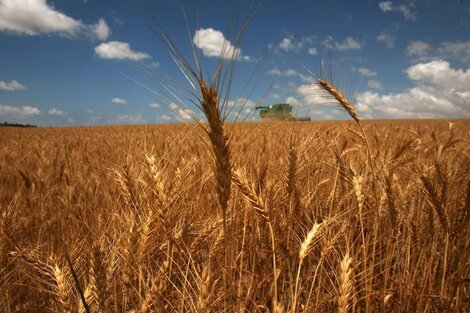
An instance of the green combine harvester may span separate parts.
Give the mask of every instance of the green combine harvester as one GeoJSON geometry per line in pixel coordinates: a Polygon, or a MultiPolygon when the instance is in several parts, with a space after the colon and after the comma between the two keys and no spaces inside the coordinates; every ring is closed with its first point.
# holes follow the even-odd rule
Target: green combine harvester
{"type": "Polygon", "coordinates": [[[312,119],[309,117],[296,117],[292,116],[292,105],[285,103],[276,104],[267,106],[257,106],[256,109],[260,111],[260,117],[261,121],[309,121],[312,119]]]}

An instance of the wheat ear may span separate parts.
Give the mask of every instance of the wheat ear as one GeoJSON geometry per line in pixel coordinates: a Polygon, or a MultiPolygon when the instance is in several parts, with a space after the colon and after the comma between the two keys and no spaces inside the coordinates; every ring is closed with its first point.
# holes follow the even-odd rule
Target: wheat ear
{"type": "Polygon", "coordinates": [[[351,298],[353,284],[352,286],[352,259],[347,252],[346,254],[341,262],[340,267],[341,273],[340,271],[340,276],[338,300],[338,313],[347,313],[348,311],[350,298],[351,298]]]}
{"type": "Polygon", "coordinates": [[[269,210],[264,199],[256,193],[256,191],[253,185],[248,183],[246,176],[240,171],[234,171],[233,178],[233,182],[239,189],[242,193],[244,199],[247,204],[252,207],[259,216],[266,221],[270,232],[271,241],[273,256],[272,254],[273,270],[273,308],[279,308],[277,297],[278,292],[277,283],[277,275],[276,254],[276,250],[274,233],[271,221],[268,214],[269,210]]]}
{"type": "Polygon", "coordinates": [[[297,271],[294,293],[292,304],[292,312],[295,312],[296,310],[298,294],[299,281],[300,277],[301,269],[303,261],[310,251],[315,239],[316,238],[322,224],[323,223],[315,223],[310,230],[302,243],[299,250],[299,263],[297,271]]]}
{"type": "Polygon", "coordinates": [[[340,105],[344,108],[355,121],[359,123],[359,117],[354,107],[340,91],[333,85],[325,80],[321,79],[318,79],[318,84],[326,91],[337,100],[340,105]]]}

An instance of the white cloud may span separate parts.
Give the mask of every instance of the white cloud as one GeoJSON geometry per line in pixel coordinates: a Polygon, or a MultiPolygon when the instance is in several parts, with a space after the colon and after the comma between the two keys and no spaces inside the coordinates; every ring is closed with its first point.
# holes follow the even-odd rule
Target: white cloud
{"type": "Polygon", "coordinates": [[[61,116],[68,114],[67,113],[61,110],[56,108],[53,108],[48,111],[49,116],[50,115],[61,116]]]}
{"type": "Polygon", "coordinates": [[[379,8],[384,12],[397,12],[402,13],[406,21],[407,20],[416,20],[416,16],[414,12],[413,11],[414,7],[414,3],[405,4],[401,4],[397,6],[394,6],[392,1],[383,1],[379,3],[379,8]]]}
{"type": "Polygon", "coordinates": [[[70,37],[74,37],[80,34],[86,34],[90,31],[95,36],[102,39],[109,34],[109,29],[103,19],[100,19],[96,25],[87,25],[82,22],[67,15],[57,10],[52,6],[48,4],[46,0],[2,0],[0,3],[0,31],[21,35],[57,34],[63,36],[70,37]]]}
{"type": "Polygon", "coordinates": [[[158,62],[153,62],[147,66],[150,66],[148,67],[154,68],[158,68],[160,67],[160,63],[158,62]]]}
{"type": "Polygon", "coordinates": [[[412,41],[407,47],[407,51],[409,55],[414,56],[422,57],[427,55],[432,47],[427,43],[422,41],[412,41]]]}
{"type": "Polygon", "coordinates": [[[296,77],[300,78],[303,82],[311,82],[312,80],[313,79],[309,76],[307,76],[294,70],[289,68],[284,73],[285,76],[290,77],[296,77]]]}
{"type": "Polygon", "coordinates": [[[412,66],[406,70],[409,78],[417,82],[440,89],[450,91],[454,90],[461,91],[470,91],[470,69],[465,70],[461,69],[456,70],[450,67],[450,65],[447,61],[441,60],[436,60],[426,63],[422,63],[412,66]]]}
{"type": "Polygon", "coordinates": [[[133,114],[135,115],[129,114],[120,114],[122,115],[118,115],[116,119],[118,123],[133,124],[139,124],[144,123],[146,122],[141,114],[133,114]]]}
{"type": "Polygon", "coordinates": [[[392,48],[396,47],[395,46],[395,38],[389,34],[385,32],[383,32],[377,36],[376,40],[379,42],[384,43],[387,47],[392,48]]]}
{"type": "Polygon", "coordinates": [[[239,98],[235,100],[231,100],[227,102],[227,107],[229,108],[229,112],[228,119],[234,121],[232,120],[237,120],[254,121],[258,119],[258,115],[255,110],[257,105],[261,104],[247,98],[239,98]]]}
{"type": "Polygon", "coordinates": [[[470,62],[470,41],[465,42],[461,42],[458,41],[454,42],[445,42],[441,43],[438,49],[438,52],[442,55],[451,57],[459,60],[465,62],[465,63],[470,62]]]}
{"type": "Polygon", "coordinates": [[[410,5],[400,4],[398,7],[398,11],[402,13],[404,16],[406,21],[407,20],[416,20],[416,17],[414,12],[412,12],[412,6],[410,5]]]}
{"type": "Polygon", "coordinates": [[[165,122],[168,122],[172,120],[172,119],[169,115],[165,114],[164,114],[160,116],[159,119],[165,122]]]}
{"type": "Polygon", "coordinates": [[[100,57],[104,59],[130,60],[137,61],[150,58],[148,54],[142,52],[138,52],[131,49],[129,43],[117,41],[111,41],[106,43],[102,43],[95,48],[95,53],[100,57]]]}
{"type": "Polygon", "coordinates": [[[406,118],[446,118],[470,116],[470,108],[468,105],[470,102],[470,69],[465,70],[451,68],[449,63],[443,60],[437,60],[429,62],[416,64],[410,67],[406,70],[409,79],[415,82],[416,86],[404,92],[399,93],[381,94],[369,91],[357,94],[358,112],[367,111],[377,117],[406,118]]]}
{"type": "Polygon", "coordinates": [[[30,106],[12,107],[13,106],[0,105],[0,116],[15,117],[27,117],[41,114],[40,110],[38,108],[30,106]]]}
{"type": "Polygon", "coordinates": [[[100,18],[98,22],[94,25],[91,26],[91,28],[98,39],[102,40],[106,40],[109,36],[111,32],[109,27],[106,22],[103,18],[100,18]]]}
{"type": "Polygon", "coordinates": [[[422,41],[413,41],[408,44],[407,50],[409,55],[416,57],[415,60],[422,61],[427,60],[425,61],[440,59],[452,59],[456,60],[465,64],[470,62],[470,41],[464,42],[459,41],[449,42],[443,42],[434,47],[427,43],[422,41]]]}
{"type": "Polygon", "coordinates": [[[26,89],[26,86],[22,85],[22,84],[15,80],[13,80],[9,82],[0,81],[0,90],[11,91],[23,90],[26,89]]]}
{"type": "Polygon", "coordinates": [[[286,70],[284,74],[287,76],[291,77],[292,76],[296,76],[300,74],[298,72],[294,70],[289,68],[289,69],[286,70]]]}
{"type": "Polygon", "coordinates": [[[341,42],[337,42],[336,44],[336,48],[339,50],[357,50],[361,49],[361,47],[360,43],[351,37],[347,37],[341,42]]]}
{"type": "Polygon", "coordinates": [[[290,38],[283,38],[281,42],[279,44],[279,48],[282,50],[287,51],[285,52],[295,49],[294,44],[293,46],[292,39],[290,38]]]}
{"type": "Polygon", "coordinates": [[[191,110],[176,103],[173,102],[168,105],[168,107],[176,117],[180,120],[184,121],[188,121],[196,117],[195,113],[191,110]]]}
{"type": "Polygon", "coordinates": [[[149,108],[160,108],[160,104],[154,102],[154,103],[149,104],[149,108]]]}
{"type": "Polygon", "coordinates": [[[280,51],[287,52],[291,52],[298,53],[304,51],[312,55],[316,55],[316,48],[312,47],[317,40],[317,36],[311,35],[304,36],[297,40],[292,34],[289,34],[283,38],[279,43],[273,44],[272,43],[268,45],[269,50],[273,51],[275,53],[279,53],[280,51]]]}
{"type": "Polygon", "coordinates": [[[18,34],[35,35],[42,33],[58,33],[70,35],[75,35],[84,26],[81,22],[70,17],[56,10],[47,4],[46,0],[2,0],[0,3],[0,30],[18,34]]]}
{"type": "Polygon", "coordinates": [[[210,57],[220,57],[226,59],[231,59],[233,58],[247,60],[247,62],[250,58],[246,56],[242,56],[240,48],[236,48],[225,38],[223,33],[217,30],[210,28],[205,29],[201,28],[196,31],[193,38],[193,42],[196,46],[198,48],[202,50],[204,55],[210,57]]]}
{"type": "Polygon", "coordinates": [[[103,113],[98,111],[93,110],[88,108],[87,110],[86,108],[86,113],[92,115],[103,115],[103,113]]]}
{"type": "Polygon", "coordinates": [[[294,97],[291,96],[287,97],[285,102],[293,106],[295,106],[299,104],[299,101],[294,97]]]}
{"type": "Polygon", "coordinates": [[[373,89],[382,89],[383,87],[380,81],[376,80],[368,80],[367,84],[368,86],[369,87],[373,89]]]}
{"type": "Polygon", "coordinates": [[[277,68],[274,68],[272,69],[268,71],[267,70],[267,74],[272,75],[279,76],[283,73],[277,68]]]}
{"type": "MultiPolygon", "coordinates": [[[[415,86],[401,92],[384,94],[374,91],[366,91],[355,95],[357,100],[355,105],[360,117],[365,118],[373,117],[378,118],[445,118],[470,117],[470,69],[456,69],[451,67],[449,63],[443,60],[435,60],[424,63],[419,63],[409,67],[405,72],[415,86]]],[[[323,118],[331,115],[337,117],[338,114],[346,114],[341,110],[335,111],[338,107],[337,103],[330,97],[315,83],[307,83],[296,88],[296,95],[286,100],[293,105],[294,111],[302,112],[323,118]],[[328,105],[334,103],[334,106],[328,105]]],[[[379,89],[383,86],[379,81],[369,80],[368,84],[369,88],[379,89]]]]}
{"type": "Polygon", "coordinates": [[[379,3],[379,7],[382,11],[386,12],[393,11],[393,5],[392,1],[383,1],[379,3]]]}
{"type": "Polygon", "coordinates": [[[127,100],[117,97],[111,99],[111,103],[116,104],[127,104],[128,102],[127,100]]]}
{"type": "Polygon", "coordinates": [[[311,55],[317,55],[318,53],[317,49],[313,47],[311,49],[310,47],[307,51],[308,54],[311,55]]]}
{"type": "Polygon", "coordinates": [[[333,49],[335,46],[335,41],[333,37],[334,36],[329,36],[325,38],[321,42],[323,46],[328,49],[333,49]]]}
{"type": "Polygon", "coordinates": [[[377,72],[376,72],[364,67],[361,67],[356,69],[357,72],[364,76],[371,77],[376,76],[377,74],[377,72]]]}
{"type": "Polygon", "coordinates": [[[335,40],[333,36],[329,36],[325,38],[324,38],[321,43],[325,48],[330,49],[336,49],[341,51],[348,50],[357,50],[361,49],[361,46],[359,42],[353,38],[349,36],[344,39],[344,40],[340,42],[335,40]]]}

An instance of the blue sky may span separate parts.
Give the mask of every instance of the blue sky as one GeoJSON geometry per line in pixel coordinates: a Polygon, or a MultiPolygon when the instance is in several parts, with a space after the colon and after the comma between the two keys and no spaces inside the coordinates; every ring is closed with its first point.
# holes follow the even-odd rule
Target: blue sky
{"type": "Polygon", "coordinates": [[[327,78],[330,64],[334,82],[355,102],[359,115],[365,118],[453,118],[470,116],[470,2],[455,0],[332,1],[292,0],[269,0],[253,2],[260,7],[253,14],[240,43],[236,43],[237,32],[248,12],[252,12],[252,1],[183,0],[179,1],[69,0],[0,0],[0,121],[53,125],[78,125],[181,122],[201,114],[187,102],[184,107],[172,96],[160,97],[148,90],[159,90],[166,81],[161,75],[167,75],[179,81],[185,80],[169,55],[168,50],[151,29],[153,16],[168,34],[182,54],[192,60],[191,40],[207,72],[214,68],[224,44],[238,55],[232,93],[229,100],[230,107],[253,121],[259,117],[253,109],[258,101],[264,105],[283,102],[292,104],[297,115],[321,119],[342,119],[348,117],[337,106],[320,98],[315,78],[322,74],[327,78]],[[187,15],[189,34],[185,24],[183,7],[187,15]]]}

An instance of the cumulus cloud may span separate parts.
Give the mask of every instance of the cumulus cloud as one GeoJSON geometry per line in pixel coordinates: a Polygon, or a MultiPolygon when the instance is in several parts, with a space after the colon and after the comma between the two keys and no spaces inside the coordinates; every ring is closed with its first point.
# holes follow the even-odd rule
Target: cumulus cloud
{"type": "Polygon", "coordinates": [[[26,89],[26,86],[22,85],[22,84],[15,80],[13,80],[9,82],[0,81],[0,90],[11,91],[23,90],[26,89]]]}
{"type": "Polygon", "coordinates": [[[361,49],[361,47],[360,43],[351,37],[347,37],[341,42],[337,42],[336,44],[336,48],[339,50],[357,50],[361,49]]]}
{"type": "Polygon", "coordinates": [[[293,115],[300,117],[310,117],[314,119],[334,119],[333,112],[336,116],[342,113],[340,110],[336,110],[336,102],[333,106],[333,102],[316,83],[310,83],[299,86],[296,91],[297,95],[287,97],[285,102],[292,105],[293,115]]]}
{"type": "Polygon", "coordinates": [[[383,32],[377,36],[376,40],[379,42],[384,43],[387,47],[392,48],[396,47],[395,46],[395,38],[391,35],[385,32],[383,32]]]}
{"type": "Polygon", "coordinates": [[[411,41],[407,47],[407,51],[409,55],[414,56],[422,57],[427,55],[431,49],[431,47],[428,43],[421,41],[411,41]]]}
{"type": "Polygon", "coordinates": [[[119,123],[128,124],[139,124],[144,123],[146,122],[141,114],[121,114],[116,117],[116,121],[119,123]]]}
{"type": "MultiPolygon", "coordinates": [[[[405,73],[415,86],[402,92],[384,94],[371,90],[355,94],[356,108],[361,117],[389,118],[452,118],[470,116],[470,69],[453,69],[448,62],[443,60],[435,60],[428,62],[415,64],[406,69],[405,73]]],[[[324,118],[328,115],[344,114],[339,108],[336,102],[330,97],[316,84],[308,83],[297,87],[295,96],[287,99],[288,103],[291,103],[296,110],[303,110],[315,116],[324,118]]],[[[379,81],[369,80],[368,87],[374,89],[379,89],[383,86],[379,81]]]]}
{"type": "Polygon", "coordinates": [[[448,61],[440,60],[437,60],[426,63],[422,63],[409,67],[406,71],[409,78],[417,82],[445,90],[450,90],[465,91],[470,90],[470,69],[465,70],[461,69],[452,69],[448,61]]]}
{"type": "Polygon", "coordinates": [[[311,35],[303,36],[298,39],[294,37],[295,36],[291,34],[286,35],[281,41],[275,44],[269,44],[268,49],[275,53],[284,52],[288,52],[299,53],[304,51],[311,55],[317,55],[317,50],[313,45],[317,40],[317,36],[311,35]]]}
{"type": "Polygon", "coordinates": [[[160,116],[159,117],[158,119],[162,121],[167,122],[171,121],[172,119],[169,115],[165,114],[164,114],[160,116]]]}
{"type": "Polygon", "coordinates": [[[465,42],[461,42],[458,41],[454,42],[442,42],[438,48],[438,52],[442,55],[451,57],[455,59],[457,59],[466,63],[470,62],[470,41],[465,42]]]}
{"type": "Polygon", "coordinates": [[[448,62],[443,60],[435,60],[430,62],[417,64],[410,67],[406,70],[409,79],[417,85],[404,92],[398,93],[381,94],[369,91],[357,94],[358,111],[369,112],[373,112],[374,116],[382,117],[401,118],[446,118],[470,116],[470,108],[468,105],[470,102],[470,69],[465,70],[452,68],[448,62]]]}
{"type": "Polygon", "coordinates": [[[296,49],[292,42],[292,39],[290,38],[283,38],[281,42],[279,44],[279,48],[282,50],[287,52],[288,51],[296,49]]]}
{"type": "Polygon", "coordinates": [[[111,32],[109,27],[106,22],[103,18],[100,18],[98,22],[94,25],[91,26],[91,29],[98,39],[102,40],[106,40],[109,36],[111,32]]]}
{"type": "Polygon", "coordinates": [[[280,76],[282,73],[278,68],[274,68],[272,69],[268,71],[267,70],[267,74],[276,76],[280,76]]]}
{"type": "Polygon", "coordinates": [[[154,103],[149,104],[149,108],[160,108],[160,104],[154,102],[154,103]]]}
{"type": "Polygon", "coordinates": [[[412,10],[413,6],[411,3],[410,5],[400,4],[398,7],[398,11],[401,12],[404,16],[405,20],[416,20],[416,16],[414,12],[412,10]]]}
{"type": "Polygon", "coordinates": [[[407,51],[409,55],[415,57],[415,60],[421,61],[425,60],[450,59],[455,60],[464,64],[470,63],[470,41],[465,42],[459,41],[447,42],[449,41],[443,42],[435,46],[435,47],[426,42],[422,41],[411,41],[407,47],[407,51]]]}
{"type": "Polygon", "coordinates": [[[106,43],[102,43],[95,48],[95,53],[101,58],[106,59],[127,60],[138,61],[150,58],[148,54],[142,52],[138,52],[131,49],[129,43],[117,41],[111,41],[106,43]]]}
{"type": "Polygon", "coordinates": [[[184,121],[188,121],[196,117],[195,113],[191,110],[176,103],[173,102],[168,105],[168,108],[171,110],[178,120],[184,121]]]}
{"type": "Polygon", "coordinates": [[[361,45],[358,41],[353,38],[349,36],[347,37],[342,41],[335,41],[334,37],[332,36],[328,36],[322,40],[322,44],[325,48],[330,49],[336,49],[341,51],[348,50],[357,50],[361,49],[361,45]]]}
{"type": "Polygon", "coordinates": [[[53,108],[48,111],[48,113],[49,115],[62,116],[66,115],[67,113],[62,110],[55,108],[53,108]]]}
{"type": "Polygon", "coordinates": [[[318,53],[317,49],[313,47],[311,49],[310,47],[307,51],[308,54],[311,55],[317,55],[318,53]]]}
{"type": "Polygon", "coordinates": [[[70,35],[74,35],[82,28],[83,24],[79,21],[72,18],[56,10],[47,4],[46,0],[26,0],[22,1],[14,0],[3,0],[0,3],[0,30],[19,34],[34,35],[42,33],[61,33],[70,35]]]}
{"type": "Polygon", "coordinates": [[[299,73],[298,72],[294,70],[289,68],[289,69],[286,70],[284,74],[287,76],[297,76],[299,73]]]}
{"type": "Polygon", "coordinates": [[[383,87],[380,81],[376,80],[368,80],[367,84],[368,86],[369,87],[373,89],[382,89],[383,87]]]}
{"type": "Polygon", "coordinates": [[[229,109],[229,114],[227,118],[232,121],[235,120],[254,121],[258,119],[258,115],[256,113],[256,107],[259,103],[250,99],[246,98],[240,98],[228,101],[227,106],[229,109]]]}
{"type": "Polygon", "coordinates": [[[297,77],[301,79],[303,83],[304,82],[308,82],[312,81],[312,78],[301,73],[297,72],[297,71],[290,68],[286,70],[285,70],[283,74],[288,77],[297,77]]]}
{"type": "Polygon", "coordinates": [[[41,114],[41,112],[38,108],[30,106],[13,107],[13,106],[0,105],[0,116],[11,117],[21,118],[24,117],[28,117],[41,114]]]}
{"type": "Polygon", "coordinates": [[[386,12],[393,11],[393,5],[392,1],[383,1],[379,3],[379,7],[382,11],[386,12]]]}
{"type": "Polygon", "coordinates": [[[397,6],[394,6],[392,1],[383,1],[379,3],[379,8],[384,12],[398,12],[404,15],[405,20],[416,20],[416,16],[414,12],[413,11],[414,7],[414,3],[405,4],[401,4],[397,6]]]}
{"type": "Polygon", "coordinates": [[[371,77],[376,76],[377,74],[377,72],[376,72],[364,67],[361,67],[356,69],[357,72],[364,76],[371,77]]]}
{"type": "Polygon", "coordinates": [[[111,103],[116,104],[127,104],[128,102],[127,100],[117,97],[111,99],[111,103]]]}
{"type": "Polygon", "coordinates": [[[2,0],[0,3],[0,31],[21,35],[57,34],[62,36],[73,37],[81,33],[85,34],[93,30],[97,38],[102,39],[109,34],[109,29],[104,20],[100,19],[96,25],[87,25],[82,22],[67,15],[55,9],[44,0],[2,0]]]}
{"type": "Polygon", "coordinates": [[[242,56],[240,49],[233,46],[225,37],[223,33],[219,31],[212,28],[208,28],[206,29],[202,28],[197,30],[193,38],[193,42],[197,48],[201,49],[204,55],[210,57],[220,57],[225,59],[229,59],[233,58],[240,59],[247,61],[251,59],[247,56],[242,56]]]}

